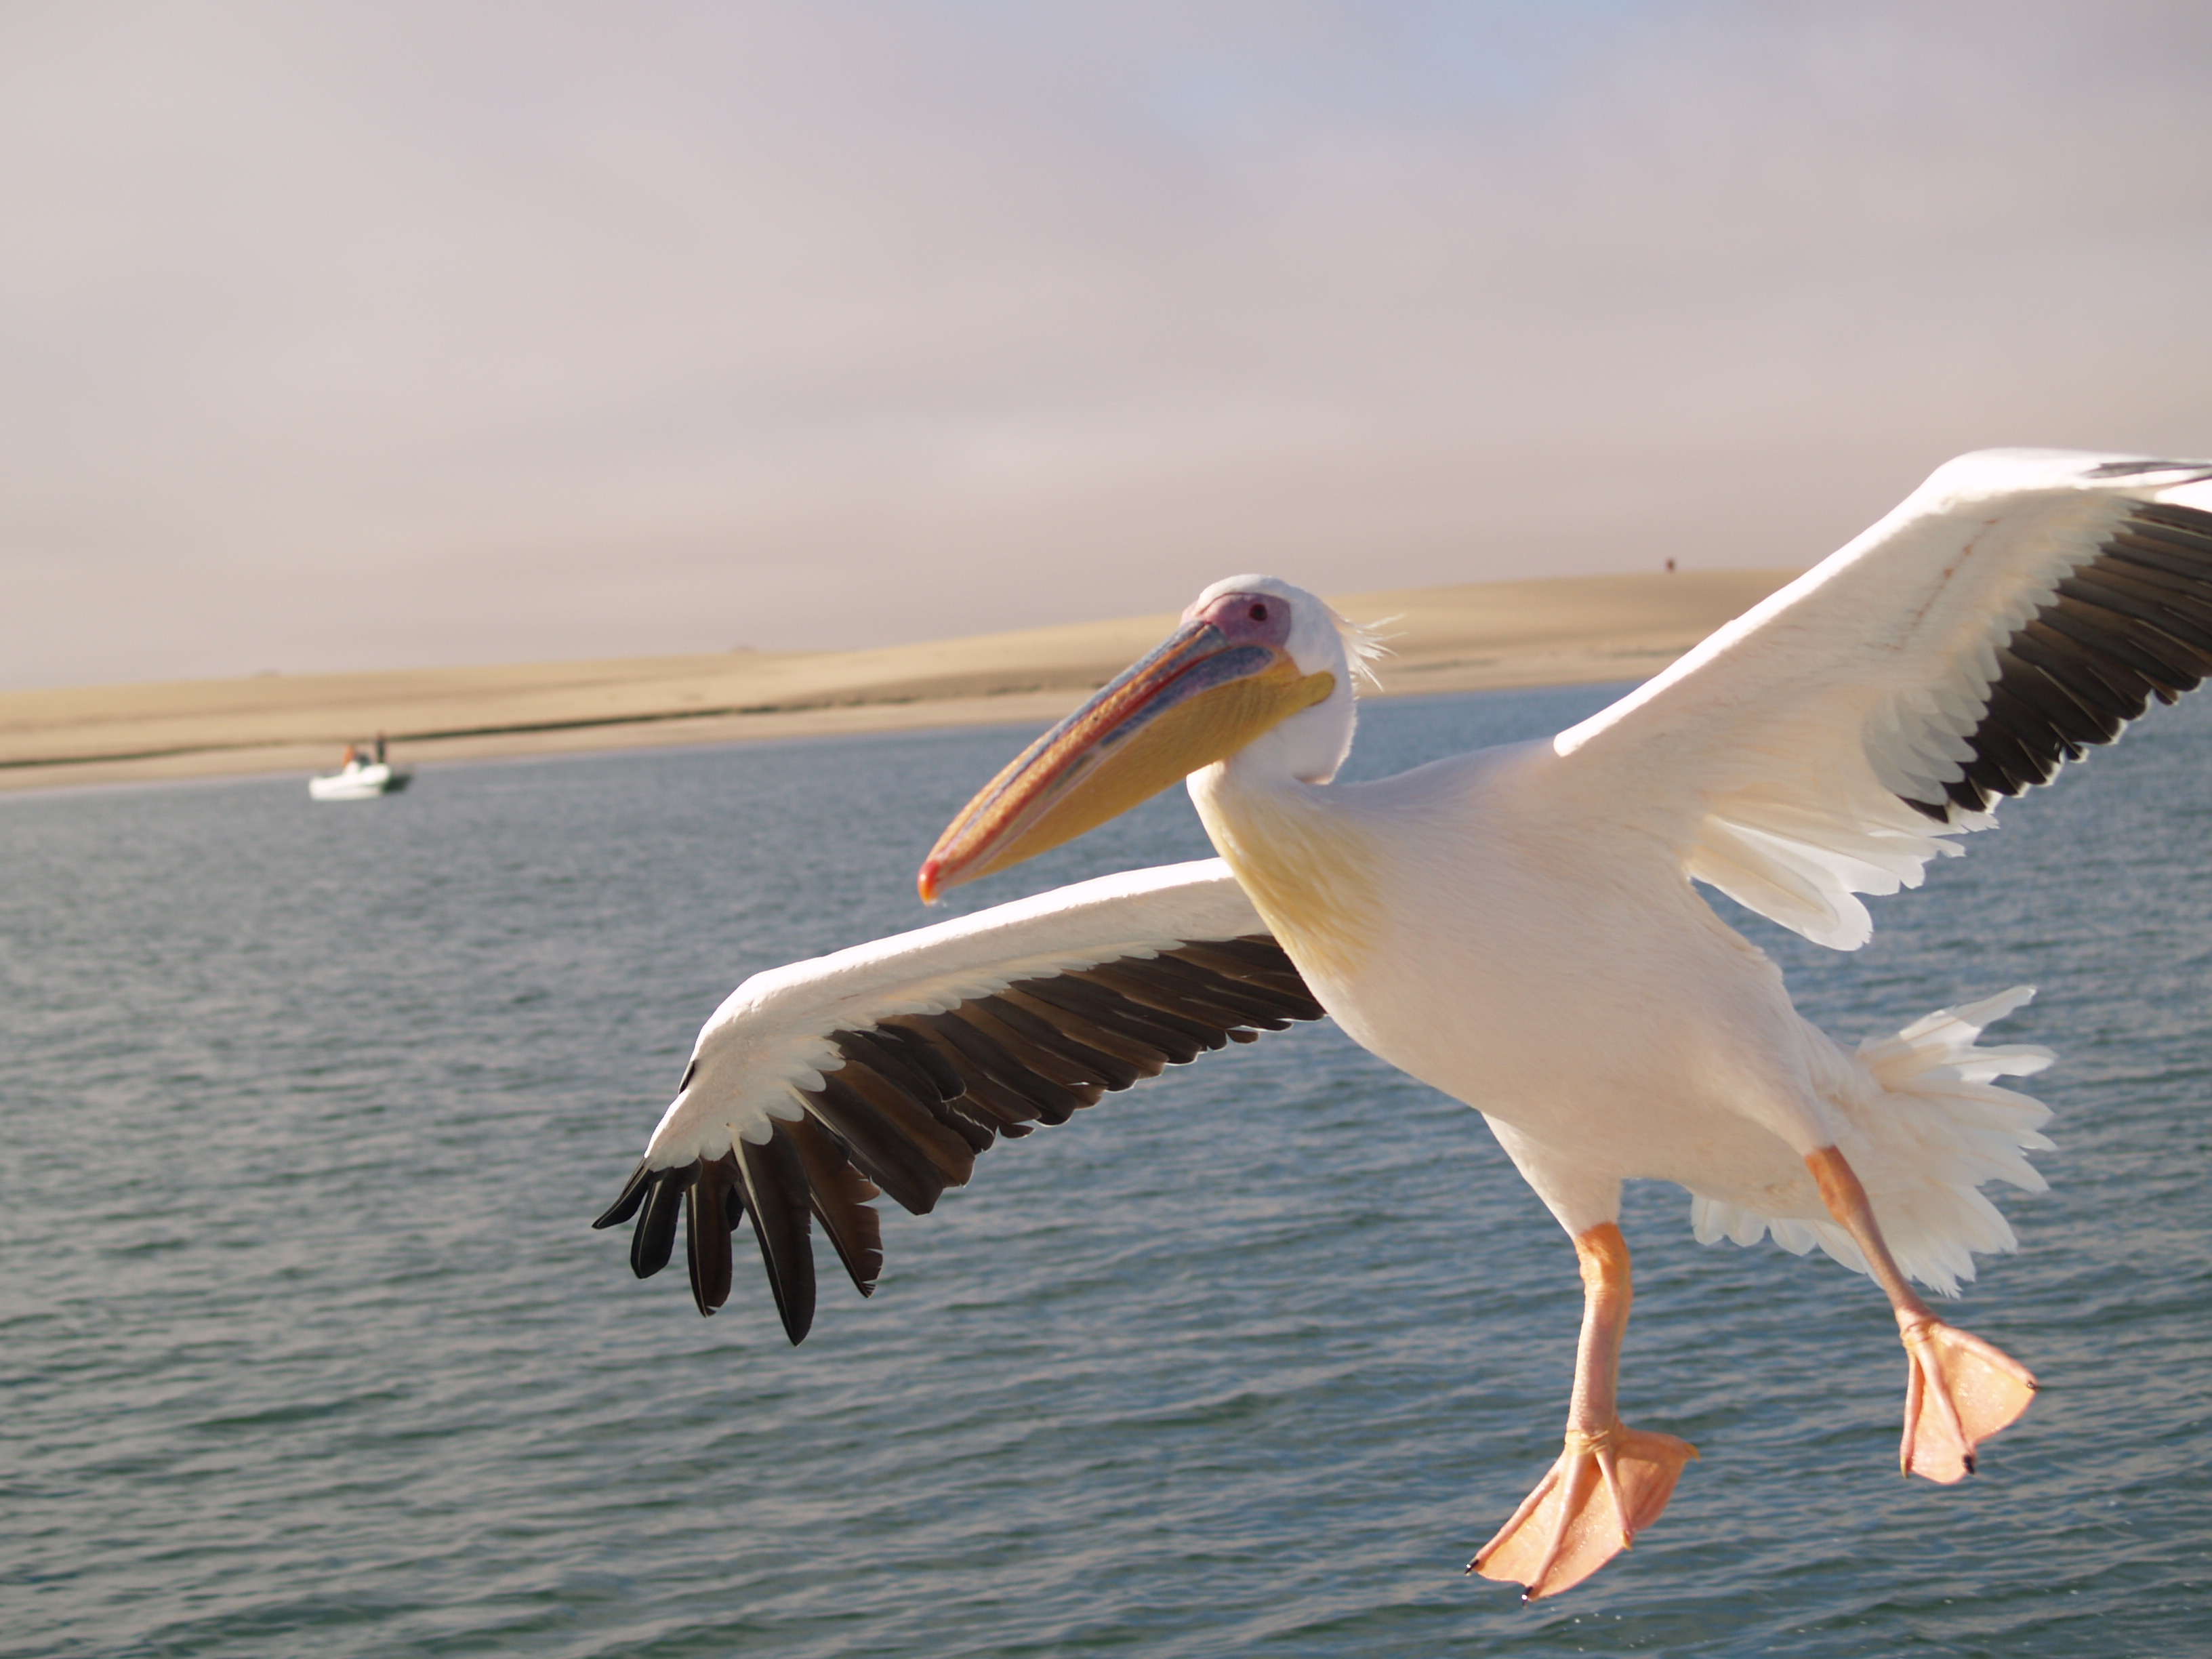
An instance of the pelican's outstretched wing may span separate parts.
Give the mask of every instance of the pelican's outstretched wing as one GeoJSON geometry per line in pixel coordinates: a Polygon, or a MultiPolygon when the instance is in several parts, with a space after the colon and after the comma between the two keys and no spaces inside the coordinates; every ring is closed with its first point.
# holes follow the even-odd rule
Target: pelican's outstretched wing
{"type": "Polygon", "coordinates": [[[1929,858],[1962,850],[1945,836],[1990,826],[1995,800],[2049,780],[2063,762],[2112,738],[2155,697],[2169,703],[2212,670],[2212,463],[2036,451],[1991,451],[1954,459],[1858,539],[1711,637],[1635,693],[1555,738],[1555,781],[1579,811],[1624,818],[1674,840],[1689,874],[1820,944],[1853,950],[1871,936],[1871,917],[1856,896],[1917,884],[1929,858]]]}
{"type": "Polygon", "coordinates": [[[882,1191],[914,1213],[927,1212],[945,1188],[967,1182],[976,1155],[1000,1135],[1022,1136],[1166,1067],[1323,1012],[1226,867],[1215,859],[1096,879],[750,977],[704,1025],[679,1088],[619,1199],[594,1224],[608,1228],[636,1216],[630,1264],[644,1278],[668,1262],[681,1206],[694,1299],[705,1315],[726,1300],[732,1279],[731,1231],[750,1216],[787,1334],[797,1344],[809,1330],[816,1302],[809,1216],[817,1217],[859,1291],[871,1293],[881,1266],[879,1224],[866,1201],[882,1191]]]}

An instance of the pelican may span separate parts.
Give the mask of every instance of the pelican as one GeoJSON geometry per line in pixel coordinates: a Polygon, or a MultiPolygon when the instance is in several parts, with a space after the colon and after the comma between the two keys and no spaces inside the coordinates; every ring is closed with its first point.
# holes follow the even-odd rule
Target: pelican
{"type": "Polygon", "coordinates": [[[1936,1314],[1912,1281],[1947,1297],[2016,1237],[1981,1186],[2036,1188],[2045,1107],[1996,1083],[2048,1065],[2048,1050],[1983,1043],[1984,1029],[2033,994],[2017,987],[1848,1048],[1796,1012],[1777,965],[1709,908],[1700,883],[1823,945],[1851,951],[1872,933],[1862,896],[1907,888],[2015,795],[2212,672],[2212,464],[2045,451],[1996,451],[1952,460],[1882,521],[1615,704],[1549,740],[1455,755],[1375,783],[1334,783],[1354,736],[1355,685],[1374,643],[1313,595],[1272,576],[1237,576],[1205,589],[1170,637],[1014,759],[949,825],[919,870],[923,901],[1064,842],[1185,778],[1218,859],[1095,880],[753,976],[709,1018],[641,1162],[599,1226],[635,1218],[631,1266],[647,1277],[670,1260],[680,1209],[696,1305],[708,1314],[730,1292],[732,1230],[750,1218],[787,1335],[802,1340],[815,1309],[810,1216],[866,1296],[882,1267],[875,1194],[922,1212],[1000,1136],[1018,1137],[1200,1053],[1325,1014],[1376,1056],[1477,1109],[1577,1251],[1585,1304],[1561,1454],[1468,1569],[1543,1598],[1583,1580],[1662,1515],[1693,1447],[1621,1420],[1617,1377],[1632,1280],[1618,1215],[1624,1181],[1662,1179],[1689,1190],[1697,1237],[1825,1250],[1887,1296],[1908,1360],[1900,1467],[1947,1485],[1972,1471],[1978,1444],[2021,1416],[2037,1384],[2021,1362],[1936,1314]]]}

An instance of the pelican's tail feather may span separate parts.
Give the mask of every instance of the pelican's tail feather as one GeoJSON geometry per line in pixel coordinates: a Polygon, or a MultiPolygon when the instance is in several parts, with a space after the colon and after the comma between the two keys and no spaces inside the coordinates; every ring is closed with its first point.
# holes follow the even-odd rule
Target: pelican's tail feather
{"type": "MultiPolygon", "coordinates": [[[[1902,1271],[1946,1297],[1975,1277],[1973,1255],[2012,1251],[2018,1241],[2006,1218],[1978,1188],[1996,1180],[2031,1192],[2046,1186],[2025,1154],[2054,1146],[2040,1131],[2051,1115],[2042,1103],[1991,1080],[2040,1073],[2055,1059],[2051,1050],[2034,1045],[1980,1046],[1983,1030],[2033,999],[2033,987],[2017,987],[1973,1003],[1931,1013],[1891,1036],[1866,1040],[1853,1055],[1826,1046],[1834,1075],[1820,1079],[1841,1120],[1837,1144],[1868,1191],[1885,1239],[1902,1271]]],[[[1777,1218],[1723,1200],[1698,1195],[1692,1212],[1698,1241],[1751,1244],[1770,1231],[1778,1244],[1800,1255],[1817,1247],[1854,1271],[1867,1272],[1865,1259],[1842,1228],[1824,1215],[1777,1218]]]]}

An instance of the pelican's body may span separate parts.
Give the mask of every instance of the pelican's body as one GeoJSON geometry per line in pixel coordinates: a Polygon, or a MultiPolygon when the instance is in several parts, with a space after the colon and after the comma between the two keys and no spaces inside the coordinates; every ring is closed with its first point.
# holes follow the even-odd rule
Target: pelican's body
{"type": "MultiPolygon", "coordinates": [[[[1803,1164],[1802,1148],[1844,1141],[1871,1168],[1908,1162],[1875,1196],[1898,1207],[1891,1243],[1911,1273],[1949,1291],[1972,1272],[1962,1249],[1923,1235],[1948,1225],[1982,1248],[2010,1248],[2009,1232],[1986,1233],[1966,1180],[1951,1197],[1968,1212],[1947,1218],[1929,1181],[1927,1138],[1951,1127],[1923,1109],[1900,1149],[1882,1145],[1879,1073],[1796,1013],[1777,964],[1717,916],[1646,827],[1565,810],[1573,784],[1549,742],[1476,751],[1374,783],[1322,786],[1241,775],[1234,758],[1192,781],[1202,821],[1330,1018],[1376,1056],[1482,1112],[1523,1175],[1571,1235],[1614,1218],[1623,1180],[1670,1180],[1700,1199],[1699,1215],[1757,1217],[1799,1249],[1817,1241],[1852,1267],[1862,1265],[1803,1164]],[[1268,866],[1284,846],[1304,848],[1298,871],[1268,866]]],[[[2048,1055],[2022,1048],[1979,1051],[2008,1071],[2036,1070],[2048,1055]]],[[[2043,1113],[2023,1100],[2016,1121],[2030,1147],[2043,1113]]],[[[2015,1157],[2004,1168],[2020,1185],[2040,1187],[2031,1168],[2015,1157]]]]}
{"type": "Polygon", "coordinates": [[[1812,1096],[1815,1047],[1833,1048],[1795,1012],[1775,965],[1717,918],[1661,848],[1626,823],[1561,817],[1545,787],[1561,764],[1545,743],[1482,751],[1374,783],[1322,786],[1240,778],[1233,759],[1194,787],[1203,820],[1262,915],[1332,1018],[1370,1052],[1482,1112],[1570,1231],[1608,1218],[1611,1187],[1625,1178],[1669,1179],[1711,1196],[1755,1200],[1799,1188],[1817,1213],[1818,1198],[1775,1123],[1779,1111],[1812,1096]],[[1266,866],[1290,826],[1307,847],[1328,847],[1330,880],[1306,886],[1266,866]]]}
{"type": "Polygon", "coordinates": [[[1977,1445],[2027,1410],[2035,1379],[2009,1355],[1939,1318],[1907,1281],[1954,1295],[1980,1253],[2014,1248],[1984,1183],[2034,1188],[2045,1107],[1994,1082],[2041,1069],[2046,1050],[1981,1044],[1982,1030],[2031,994],[2017,987],[1847,1050],[1796,1012],[1777,967],[1705,904],[1699,881],[1823,945],[1852,950],[1872,932],[1860,895],[1894,892],[1993,820],[1992,807],[2212,672],[2212,465],[2002,451],[1953,462],[1888,518],[1619,703],[1552,740],[1450,757],[1377,783],[1334,783],[1354,734],[1353,684],[1370,644],[1311,595],[1271,577],[1235,577],[1202,592],[1174,635],[1008,766],[947,829],[920,872],[923,898],[1064,842],[1184,776],[1221,861],[1090,883],[749,981],[707,1024],[678,1093],[608,1223],[640,1213],[632,1261],[645,1274],[669,1258],[679,1198],[701,1310],[728,1293],[727,1228],[750,1216],[794,1341],[812,1316],[810,1207],[866,1292],[880,1259],[867,1198],[879,1187],[916,1210],[969,1175],[975,1153],[1212,1046],[1324,1012],[1377,1056],[1479,1110],[1577,1248],[1586,1298],[1575,1384],[1559,1461],[1473,1565],[1543,1596],[1579,1582],[1659,1516],[1692,1448],[1621,1421],[1615,1395],[1631,1273],[1618,1222],[1622,1182],[1654,1177],[1688,1188],[1698,1237],[1823,1249],[1881,1287],[1910,1357],[1901,1466],[1945,1484],[1972,1471],[1977,1445]]]}

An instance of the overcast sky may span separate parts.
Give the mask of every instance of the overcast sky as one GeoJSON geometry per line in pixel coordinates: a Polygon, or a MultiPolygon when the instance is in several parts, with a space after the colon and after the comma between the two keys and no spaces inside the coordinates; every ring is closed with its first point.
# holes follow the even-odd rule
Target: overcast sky
{"type": "Polygon", "coordinates": [[[741,3],[112,4],[16,0],[0,7],[0,686],[896,641],[1179,606],[1214,577],[1256,568],[1328,590],[1705,564],[1803,565],[1832,550],[1954,452],[2015,442],[2212,454],[2212,9],[2201,0],[1794,4],[1346,0],[1341,3],[741,3]]]}

